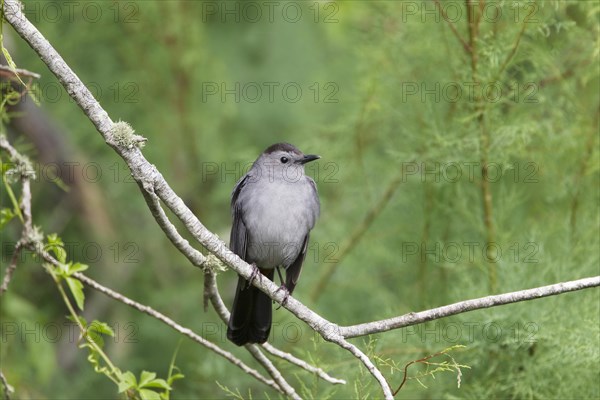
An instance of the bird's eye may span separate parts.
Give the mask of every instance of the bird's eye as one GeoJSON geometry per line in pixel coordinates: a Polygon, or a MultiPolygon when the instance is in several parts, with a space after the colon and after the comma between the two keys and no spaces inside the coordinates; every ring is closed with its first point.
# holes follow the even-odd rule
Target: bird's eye
{"type": "Polygon", "coordinates": [[[280,160],[283,164],[287,163],[289,161],[287,157],[283,156],[285,157],[281,157],[280,160]]]}

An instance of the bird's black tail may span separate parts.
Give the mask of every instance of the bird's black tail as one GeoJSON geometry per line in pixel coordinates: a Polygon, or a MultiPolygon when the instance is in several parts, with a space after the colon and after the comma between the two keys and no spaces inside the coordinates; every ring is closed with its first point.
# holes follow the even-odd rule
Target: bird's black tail
{"type": "MultiPolygon", "coordinates": [[[[272,321],[272,301],[268,296],[257,288],[248,284],[248,281],[241,277],[239,277],[235,296],[228,325],[227,334],[228,339],[239,346],[249,343],[263,343],[267,341],[270,332],[272,321]]],[[[272,280],[274,275],[274,269],[260,270],[266,277],[272,280]]]]}

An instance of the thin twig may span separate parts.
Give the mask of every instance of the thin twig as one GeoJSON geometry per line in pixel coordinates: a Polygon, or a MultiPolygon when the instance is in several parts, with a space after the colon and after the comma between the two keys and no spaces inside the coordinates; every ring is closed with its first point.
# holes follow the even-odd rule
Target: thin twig
{"type": "MultiPolygon", "coordinates": [[[[80,272],[77,272],[72,275],[92,288],[143,313],[147,314],[162,322],[173,329],[221,356],[261,382],[273,388],[281,393],[284,393],[275,382],[267,379],[255,370],[251,368],[232,354],[228,352],[197,334],[190,329],[182,326],[163,314],[150,307],[137,302],[115,291],[104,286],[80,272]]],[[[59,265],[58,261],[42,248],[32,246],[32,250],[36,252],[41,258],[54,265],[59,265]]]]}
{"type": "Polygon", "coordinates": [[[378,382],[384,393],[386,399],[393,399],[392,389],[382,373],[369,358],[368,356],[357,347],[346,340],[343,339],[338,342],[336,342],[338,345],[347,350],[362,362],[367,369],[375,378],[378,382]]]}
{"type": "Polygon", "coordinates": [[[295,390],[285,379],[280,372],[268,358],[264,355],[259,346],[255,344],[246,344],[244,347],[266,370],[280,388],[283,393],[289,397],[296,400],[301,400],[301,397],[297,394],[295,390]]]}
{"type": "MultiPolygon", "coordinates": [[[[477,122],[479,130],[479,139],[481,166],[481,197],[483,213],[483,223],[485,228],[486,242],[489,245],[495,241],[495,227],[493,215],[493,199],[490,184],[488,165],[490,146],[490,135],[486,123],[485,113],[486,109],[482,96],[477,94],[473,106],[477,118],[477,122]]],[[[477,44],[483,4],[483,0],[465,0],[467,11],[467,18],[470,48],[471,68],[472,81],[479,84],[478,65],[478,57],[477,44]],[[477,13],[475,6],[475,2],[479,5],[477,13]]],[[[495,261],[487,251],[486,254],[486,260],[488,264],[488,283],[489,289],[492,293],[496,293],[497,283],[497,266],[495,261]]]]}
{"type": "MultiPolygon", "coordinates": [[[[32,231],[31,195],[30,183],[31,171],[21,171],[21,175],[20,177],[22,184],[22,197],[20,205],[23,215],[24,228],[22,232],[22,240],[25,242],[29,240],[28,236],[32,231]]],[[[11,160],[16,163],[19,160],[23,160],[24,158],[8,141],[5,136],[0,135],[0,149],[4,150],[8,153],[11,160]]]]}
{"type": "Polygon", "coordinates": [[[275,356],[287,361],[316,375],[323,380],[333,384],[344,384],[348,383],[345,380],[332,377],[325,372],[320,368],[313,366],[289,353],[282,351],[267,342],[261,345],[266,351],[275,356]]]}
{"type": "Polygon", "coordinates": [[[223,301],[218,291],[218,288],[216,280],[216,274],[211,269],[206,269],[204,276],[204,288],[205,296],[211,303],[213,307],[223,322],[227,322],[230,317],[230,313],[223,301]]]}
{"type": "Polygon", "coordinates": [[[368,335],[405,327],[475,310],[487,308],[546,297],[589,288],[600,286],[600,276],[565,282],[529,289],[463,301],[415,313],[410,313],[400,316],[383,320],[338,328],[345,338],[350,338],[368,335]]]}
{"type": "Polygon", "coordinates": [[[40,79],[42,75],[23,69],[17,68],[13,69],[9,66],[3,65],[0,64],[0,75],[9,77],[14,77],[18,79],[18,76],[22,76],[36,79],[40,79]]]}
{"type": "Polygon", "coordinates": [[[0,297],[8,288],[8,286],[12,278],[13,274],[16,269],[18,263],[17,262],[23,245],[20,240],[15,246],[13,255],[9,265],[6,269],[2,284],[0,287],[0,297]]]}
{"type": "Polygon", "coordinates": [[[5,136],[1,135],[0,136],[0,148],[4,150],[8,153],[10,158],[13,160],[19,157],[19,153],[17,151],[8,141],[5,136]]]}
{"type": "MultiPolygon", "coordinates": [[[[274,381],[265,378],[255,370],[249,367],[243,362],[230,353],[222,349],[218,346],[200,336],[191,330],[180,325],[168,317],[150,307],[137,302],[115,291],[104,286],[92,279],[81,273],[74,273],[73,276],[94,289],[143,313],[147,314],[169,326],[178,332],[188,337],[224,358],[261,382],[270,386],[281,393],[284,393],[274,381]]],[[[36,251],[38,255],[48,262],[54,265],[59,265],[58,261],[42,248],[38,247],[32,246],[32,250],[36,251]]]]}
{"type": "Polygon", "coordinates": [[[404,370],[403,379],[400,385],[399,386],[393,393],[394,396],[400,391],[406,382],[408,378],[408,373],[407,375],[408,368],[412,365],[416,363],[423,363],[432,358],[442,355],[446,353],[448,349],[442,351],[432,354],[431,354],[420,359],[411,361],[405,365],[404,370]]]}
{"type": "Polygon", "coordinates": [[[142,193],[153,216],[161,228],[168,238],[183,255],[196,267],[203,268],[207,258],[199,251],[189,244],[190,243],[179,234],[176,228],[169,219],[160,204],[160,200],[153,191],[151,187],[146,190],[142,190],[142,193]]]}
{"type": "Polygon", "coordinates": [[[21,202],[20,206],[23,213],[24,221],[23,238],[27,241],[31,241],[30,235],[33,231],[32,215],[31,206],[31,191],[30,178],[27,174],[21,177],[22,185],[21,202]]]}
{"type": "Polygon", "coordinates": [[[150,307],[137,302],[127,297],[104,286],[92,279],[81,273],[75,273],[74,276],[90,287],[110,297],[154,318],[159,320],[173,329],[221,356],[247,373],[261,382],[282,393],[284,392],[277,386],[273,380],[269,380],[261,375],[259,372],[251,368],[232,354],[197,334],[190,329],[182,326],[163,314],[155,310],[150,307]]]}
{"type": "Polygon", "coordinates": [[[434,2],[440,13],[444,19],[448,24],[451,30],[455,36],[461,43],[464,49],[467,53],[471,53],[472,51],[472,47],[463,39],[453,23],[448,17],[443,8],[441,5],[439,0],[434,0],[434,2]]]}
{"type": "MultiPolygon", "coordinates": [[[[30,176],[26,173],[22,173],[20,177],[22,185],[21,201],[19,205],[23,217],[23,227],[20,238],[15,247],[13,256],[9,265],[6,270],[0,289],[0,296],[6,291],[18,264],[18,258],[23,247],[31,241],[30,235],[33,232],[31,206],[31,199],[30,176]]],[[[23,158],[13,146],[8,141],[5,136],[0,135],[0,148],[8,153],[10,160],[14,162],[23,158]]]]}
{"type": "Polygon", "coordinates": [[[496,74],[496,78],[491,81],[494,82],[500,79],[501,75],[512,59],[516,53],[523,35],[527,26],[527,19],[525,19],[512,47],[511,50],[505,59],[503,63],[496,74]]]}

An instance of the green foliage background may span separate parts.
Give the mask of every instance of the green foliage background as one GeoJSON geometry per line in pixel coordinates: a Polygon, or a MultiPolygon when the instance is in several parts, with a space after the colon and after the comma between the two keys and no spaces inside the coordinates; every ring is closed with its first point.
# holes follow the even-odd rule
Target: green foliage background
{"type": "MultiPolygon", "coordinates": [[[[265,4],[254,2],[264,13],[257,23],[243,2],[144,1],[140,2],[83,2],[70,14],[67,2],[25,2],[29,16],[84,82],[100,89],[98,98],[114,120],[124,119],[149,140],[144,152],[209,229],[228,238],[230,191],[243,170],[267,145],[289,140],[305,151],[323,156],[317,169],[311,169],[321,194],[322,215],[311,237],[313,242],[295,296],[326,318],[344,325],[374,320],[490,294],[489,268],[497,269],[496,293],[501,293],[599,274],[599,171],[598,128],[599,98],[598,43],[600,8],[597,1],[492,2],[476,36],[477,82],[499,84],[504,92],[498,99],[476,86],[472,97],[466,91],[473,79],[472,60],[431,3],[391,1],[296,2],[303,15],[295,24],[284,18],[282,1],[269,21],[265,4]],[[352,232],[390,187],[394,194],[363,236],[343,259],[317,302],[311,293],[352,232]],[[492,266],[482,251],[491,235],[482,208],[481,161],[485,153],[499,175],[489,182],[493,205],[493,241],[503,253],[492,266]],[[234,88],[237,82],[248,90],[237,102],[233,95],[207,95],[207,86],[234,88]],[[287,101],[280,88],[291,81],[304,91],[298,102],[287,101]],[[99,19],[84,12],[83,4],[95,4],[102,13],[99,19]],[[252,82],[264,89],[259,100],[252,103],[252,82]],[[271,102],[264,82],[278,82],[271,102]],[[49,3],[62,10],[62,17],[53,19],[49,3]],[[463,91],[454,102],[457,84],[463,91]],[[476,165],[470,180],[468,165],[476,165]],[[463,175],[454,180],[457,165],[463,175]],[[420,167],[410,175],[405,168],[420,167]],[[477,116],[483,108],[483,126],[477,116]]],[[[454,373],[436,374],[437,379],[410,380],[397,398],[600,398],[600,293],[592,290],[464,314],[417,327],[353,340],[386,363],[400,366],[458,343],[468,347],[452,355],[464,365],[460,390],[454,373]]],[[[70,247],[69,259],[90,264],[89,275],[128,296],[152,306],[253,363],[245,353],[226,342],[224,328],[212,310],[202,311],[202,274],[173,249],[152,218],[124,166],[62,89],[55,96],[56,80],[28,47],[5,25],[15,44],[10,50],[18,66],[41,73],[41,107],[57,122],[69,143],[75,162],[96,162],[102,177],[85,182],[99,193],[93,205],[103,209],[102,229],[82,216],[76,203],[43,177],[34,184],[34,221],[47,232],[57,232],[70,247]]],[[[115,398],[115,386],[92,370],[68,333],[64,306],[46,272],[29,258],[18,269],[8,292],[2,297],[2,367],[20,398],[115,398]],[[47,323],[61,327],[60,341],[48,340],[47,323]],[[7,334],[8,323],[18,327],[18,334],[7,334]]],[[[281,309],[275,312],[272,343],[324,368],[334,376],[349,380],[346,386],[332,386],[282,362],[278,364],[304,398],[380,398],[378,386],[349,354],[315,337],[307,327],[281,309]]],[[[164,375],[180,337],[162,324],[87,290],[86,315],[108,322],[118,334],[116,340],[107,340],[107,352],[117,364],[138,374],[143,368],[164,375]]],[[[172,398],[213,398],[226,396],[216,382],[256,398],[278,396],[191,341],[183,339],[177,362],[186,378],[176,382],[172,398]]],[[[469,40],[465,3],[441,3],[448,12],[460,11],[453,23],[462,38],[469,40]]],[[[231,270],[218,276],[222,295],[230,303],[237,277],[231,270]]],[[[6,265],[11,250],[3,245],[18,239],[18,225],[2,230],[2,266],[6,265]]],[[[398,369],[383,367],[394,387],[403,379],[398,369]]],[[[16,142],[35,159],[37,151],[21,139],[16,142]]]]}

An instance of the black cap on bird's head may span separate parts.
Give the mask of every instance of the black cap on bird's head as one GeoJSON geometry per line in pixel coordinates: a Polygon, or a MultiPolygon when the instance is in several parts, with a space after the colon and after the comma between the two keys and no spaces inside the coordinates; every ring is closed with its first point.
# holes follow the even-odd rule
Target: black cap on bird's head
{"type": "Polygon", "coordinates": [[[282,151],[290,153],[294,153],[299,155],[303,153],[299,149],[293,145],[292,144],[283,142],[284,143],[277,143],[270,146],[266,149],[265,149],[263,153],[268,154],[278,151],[282,151]]]}
{"type": "MultiPolygon", "coordinates": [[[[305,164],[311,161],[317,160],[321,156],[310,154],[306,155],[300,151],[297,147],[289,143],[277,143],[270,146],[264,150],[263,154],[265,155],[286,153],[293,158],[294,162],[300,164],[305,164]]],[[[281,157],[282,163],[285,158],[287,161],[287,157],[283,156],[281,157]]]]}

